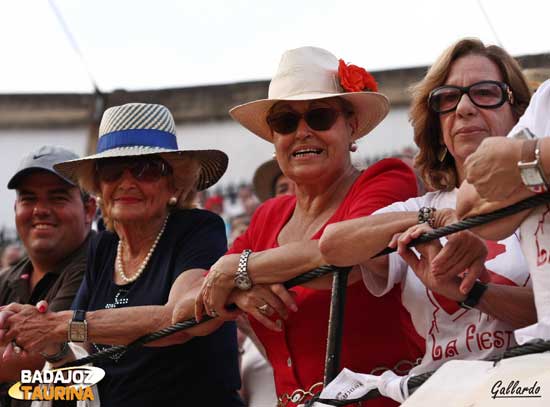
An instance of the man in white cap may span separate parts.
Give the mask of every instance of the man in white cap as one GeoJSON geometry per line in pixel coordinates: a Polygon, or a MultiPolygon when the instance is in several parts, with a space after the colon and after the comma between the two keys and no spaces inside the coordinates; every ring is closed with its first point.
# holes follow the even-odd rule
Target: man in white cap
{"type": "MultiPolygon", "coordinates": [[[[16,190],[15,219],[18,234],[28,255],[10,269],[0,275],[0,306],[15,302],[25,304],[35,304],[41,300],[47,300],[49,310],[56,311],[69,309],[82,280],[86,266],[87,244],[90,235],[91,225],[96,209],[95,200],[80,190],[78,186],[55,171],[53,165],[60,162],[78,158],[76,154],[63,148],[50,146],[44,146],[23,158],[16,172],[9,181],[7,188],[16,190]]],[[[22,349],[17,344],[13,343],[5,348],[0,347],[0,373],[0,383],[19,380],[21,369],[41,369],[46,359],[55,359],[61,355],[43,355],[22,353],[22,349]]],[[[6,396],[3,400],[0,395],[0,405],[15,405],[16,401],[6,396]]]]}

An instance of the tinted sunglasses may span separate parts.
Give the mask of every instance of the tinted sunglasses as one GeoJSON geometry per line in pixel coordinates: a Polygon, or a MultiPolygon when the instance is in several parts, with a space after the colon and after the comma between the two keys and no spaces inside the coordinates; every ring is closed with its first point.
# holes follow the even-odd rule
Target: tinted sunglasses
{"type": "Polygon", "coordinates": [[[328,130],[333,126],[341,112],[332,108],[326,107],[322,107],[309,110],[302,114],[291,111],[284,111],[271,114],[266,119],[268,124],[273,131],[283,135],[292,133],[296,130],[301,119],[304,118],[305,121],[310,128],[316,131],[324,131],[328,130]]]}
{"type": "Polygon", "coordinates": [[[448,85],[441,86],[431,91],[428,101],[429,106],[431,110],[437,113],[447,113],[455,110],[464,94],[467,94],[473,104],[478,107],[486,109],[494,109],[500,107],[507,101],[513,105],[513,95],[509,86],[505,83],[497,81],[481,81],[466,87],[448,85]]]}
{"type": "Polygon", "coordinates": [[[162,177],[172,173],[171,167],[163,160],[159,158],[149,159],[119,158],[113,159],[105,159],[99,160],[96,164],[96,170],[100,180],[107,183],[119,180],[127,168],[134,178],[139,181],[150,182],[158,181],[162,177]]]}

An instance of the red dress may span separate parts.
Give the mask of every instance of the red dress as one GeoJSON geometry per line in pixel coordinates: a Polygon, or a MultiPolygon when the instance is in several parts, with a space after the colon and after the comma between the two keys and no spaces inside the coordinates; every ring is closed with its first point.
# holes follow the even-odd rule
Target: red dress
{"type": "MultiPolygon", "coordinates": [[[[391,292],[380,298],[372,296],[361,281],[347,287],[341,365],[356,372],[380,374],[388,368],[400,373],[409,369],[424,353],[424,342],[414,329],[408,313],[402,306],[399,286],[394,287],[391,292]]],[[[295,406],[307,400],[308,393],[318,393],[322,386],[331,290],[316,290],[299,286],[291,289],[297,293],[295,298],[299,312],[290,312],[287,321],[281,320],[282,332],[274,332],[266,328],[251,317],[252,326],[265,348],[274,370],[276,392],[282,406],[295,406]]],[[[369,215],[374,211],[396,201],[403,201],[416,195],[416,181],[413,173],[402,161],[395,159],[385,159],[370,167],[361,174],[350,189],[341,205],[327,222],[311,239],[319,239],[326,225],[348,219],[369,215]]],[[[278,247],[277,237],[294,212],[296,201],[295,196],[282,196],[265,202],[256,212],[246,233],[237,239],[228,253],[239,253],[246,249],[257,251],[278,247]]],[[[393,406],[398,405],[389,399],[381,398],[368,402],[368,406],[393,406]]]]}

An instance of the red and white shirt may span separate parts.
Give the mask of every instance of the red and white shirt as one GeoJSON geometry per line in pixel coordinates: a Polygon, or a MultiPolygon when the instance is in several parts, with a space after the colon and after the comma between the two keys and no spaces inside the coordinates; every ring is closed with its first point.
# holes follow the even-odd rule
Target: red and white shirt
{"type": "MultiPolygon", "coordinates": [[[[536,209],[522,224],[520,228],[521,236],[521,247],[528,263],[533,285],[538,322],[531,326],[516,331],[516,337],[519,343],[524,343],[532,339],[540,338],[550,340],[550,213],[550,205],[545,205],[536,209]]],[[[528,128],[537,138],[550,137],[550,89],[550,80],[546,80],[535,92],[527,109],[516,125],[510,132],[508,137],[514,137],[521,129],[528,128]]]]}
{"type": "MultiPolygon", "coordinates": [[[[413,374],[433,370],[450,359],[482,359],[499,353],[516,344],[511,326],[476,309],[468,310],[461,308],[456,301],[451,300],[426,288],[414,272],[396,252],[389,256],[389,271],[387,279],[381,278],[362,267],[364,281],[371,294],[378,296],[384,295],[397,284],[401,284],[403,304],[411,315],[413,323],[418,333],[425,339],[426,351],[421,364],[413,370],[413,374]]],[[[529,284],[529,275],[527,265],[521,251],[518,238],[516,234],[498,242],[487,241],[489,253],[485,264],[490,276],[490,282],[500,284],[522,286],[529,284]]],[[[424,196],[393,204],[374,213],[380,213],[410,211],[416,212],[422,207],[455,208],[457,189],[446,192],[430,192],[424,196]]],[[[443,245],[447,240],[441,239],[443,245]]]]}

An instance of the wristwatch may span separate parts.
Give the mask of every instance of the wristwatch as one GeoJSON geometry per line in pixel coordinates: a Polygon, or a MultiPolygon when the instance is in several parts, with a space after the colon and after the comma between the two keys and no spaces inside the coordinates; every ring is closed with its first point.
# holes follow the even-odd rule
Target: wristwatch
{"type": "MultiPolygon", "coordinates": [[[[518,166],[523,184],[530,190],[537,193],[546,192],[548,189],[548,182],[541,165],[540,154],[540,139],[528,139],[522,142],[521,161],[518,162],[518,166]]],[[[520,135],[518,138],[522,138],[520,135]]]]}
{"type": "Polygon", "coordinates": [[[238,289],[243,290],[250,290],[252,287],[252,282],[249,275],[247,271],[248,259],[253,250],[247,249],[241,253],[239,260],[239,264],[234,279],[235,285],[238,289]]]}
{"type": "Polygon", "coordinates": [[[73,319],[69,322],[68,331],[68,342],[87,342],[87,323],[85,317],[87,311],[81,310],[75,310],[73,314],[73,319]]]}
{"type": "Polygon", "coordinates": [[[464,301],[458,303],[461,307],[469,310],[474,308],[479,302],[482,296],[488,287],[486,284],[476,281],[464,301]]]}

